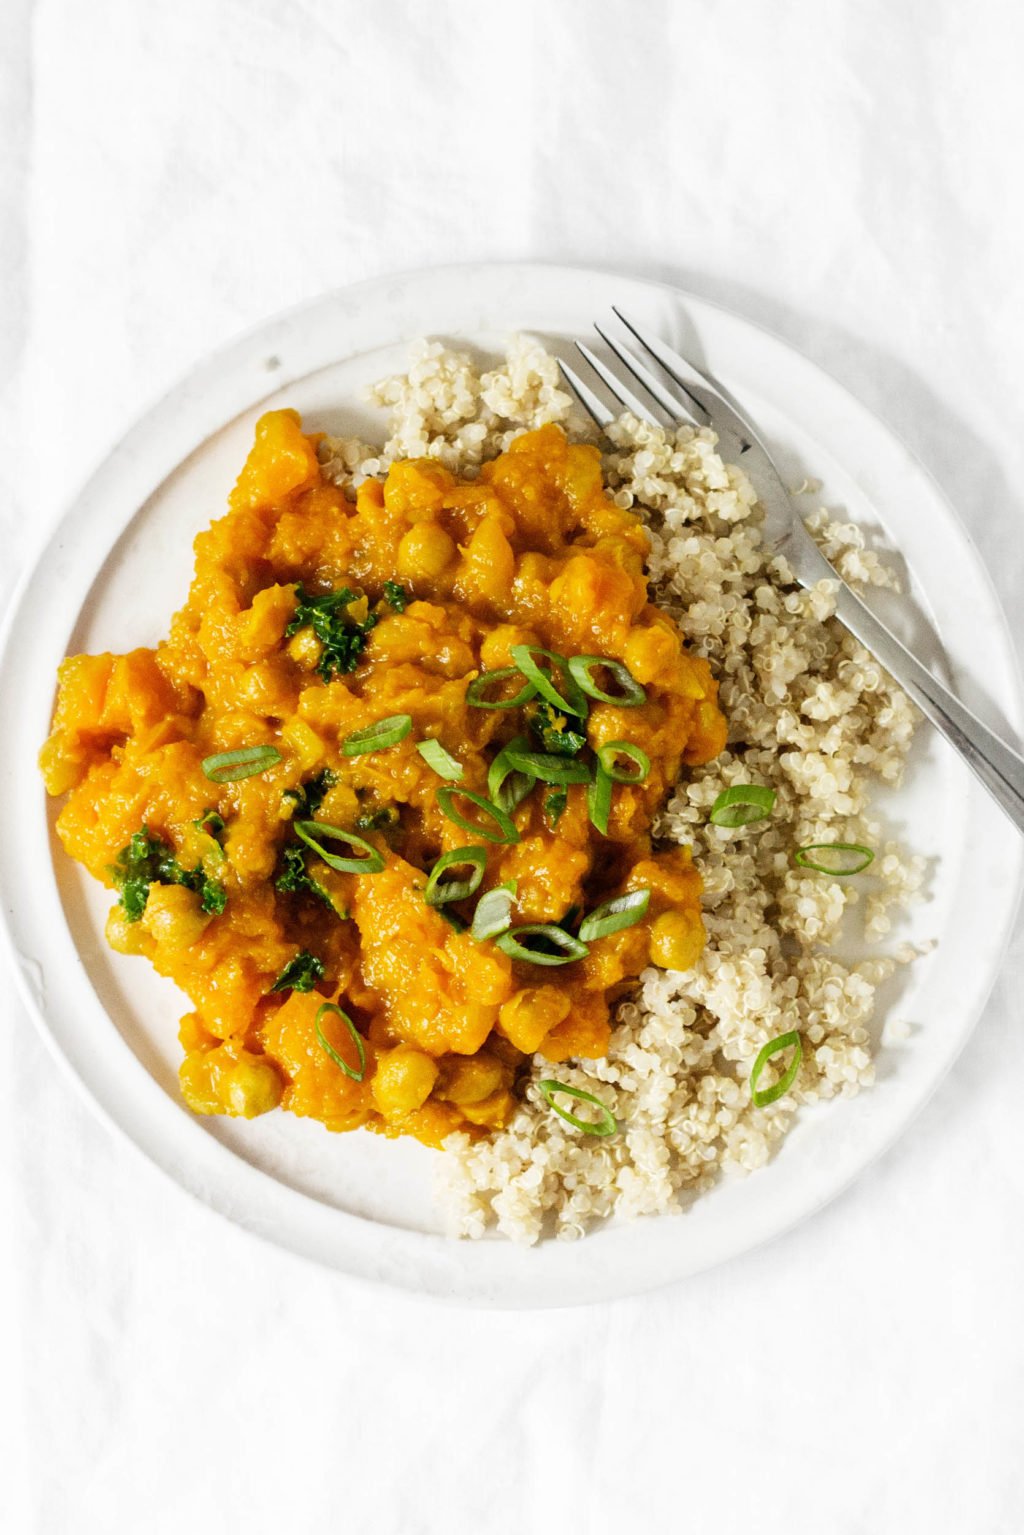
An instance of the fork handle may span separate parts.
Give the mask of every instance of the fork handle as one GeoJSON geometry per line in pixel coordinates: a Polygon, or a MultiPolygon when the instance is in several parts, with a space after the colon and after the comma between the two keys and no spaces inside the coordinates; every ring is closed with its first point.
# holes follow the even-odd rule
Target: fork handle
{"type": "Polygon", "coordinates": [[[836,614],[845,627],[869,650],[959,754],[1020,832],[1024,832],[1024,759],[959,701],[875,616],[844,582],[840,582],[836,614]]]}

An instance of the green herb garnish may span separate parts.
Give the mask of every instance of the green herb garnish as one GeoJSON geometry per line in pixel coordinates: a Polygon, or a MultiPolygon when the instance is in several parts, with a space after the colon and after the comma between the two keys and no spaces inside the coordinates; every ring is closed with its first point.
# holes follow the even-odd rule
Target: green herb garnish
{"type": "Polygon", "coordinates": [[[315,1031],[320,1045],[336,1065],[352,1080],[360,1082],[364,1079],[366,1063],[366,1054],[364,1042],[353,1021],[337,1004],[325,1003],[319,1007],[315,1019],[315,1031]],[[356,1046],[359,1062],[358,1072],[349,1066],[324,1035],[321,1020],[327,1015],[336,1015],[342,1022],[356,1046]]]}
{"type": "Polygon", "coordinates": [[[383,585],[384,598],[391,608],[400,613],[404,611],[408,600],[408,595],[404,587],[398,583],[387,579],[383,585]]]}
{"type": "Polygon", "coordinates": [[[580,926],[578,936],[582,942],[589,943],[640,922],[646,913],[650,898],[650,889],[646,887],[624,893],[605,902],[589,913],[580,926]]]}
{"type": "Polygon", "coordinates": [[[293,823],[295,831],[302,841],[326,863],[337,872],[363,875],[378,873],[385,868],[385,859],[374,846],[353,832],[334,825],[313,820],[301,820],[293,823]],[[338,855],[327,850],[322,844],[324,840],[338,842],[360,852],[361,856],[355,857],[338,855]]]}
{"type": "Polygon", "coordinates": [[[208,756],[201,762],[201,769],[208,779],[219,784],[241,780],[262,773],[281,760],[281,753],[276,747],[267,744],[241,748],[208,756]]]}
{"type": "Polygon", "coordinates": [[[566,788],[556,788],[551,790],[544,796],[543,805],[544,816],[550,830],[554,830],[567,806],[568,798],[568,792],[566,788]]]}
{"type": "Polygon", "coordinates": [[[776,792],[767,786],[748,784],[738,784],[723,790],[717,797],[711,809],[709,819],[712,824],[727,828],[732,828],[755,823],[770,816],[776,800],[776,792]]]}
{"type": "Polygon", "coordinates": [[[498,947],[511,958],[544,966],[561,966],[585,957],[589,952],[588,946],[555,923],[525,924],[504,932],[496,940],[498,947]]]}
{"type": "Polygon", "coordinates": [[[482,881],[486,870],[487,850],[479,846],[467,846],[445,852],[435,863],[430,873],[423,897],[428,905],[439,907],[462,900],[475,893],[482,881]],[[446,879],[441,878],[448,870],[456,870],[456,874],[446,879]],[[469,871],[461,877],[457,877],[461,871],[469,871]]]}
{"type": "Polygon", "coordinates": [[[284,633],[288,638],[307,626],[311,629],[323,648],[316,670],[326,683],[335,675],[351,673],[358,664],[370,633],[378,621],[378,615],[369,611],[365,619],[358,621],[346,614],[349,605],[359,600],[359,594],[346,587],[317,596],[307,594],[300,582],[296,587],[296,606],[293,617],[284,633]]]}
{"type": "Polygon", "coordinates": [[[606,657],[587,655],[570,657],[567,663],[572,678],[584,693],[595,700],[622,707],[635,707],[645,702],[646,696],[644,688],[638,684],[621,661],[606,657]],[[608,671],[620,691],[614,693],[608,692],[593,681],[592,672],[596,666],[608,671]]]}
{"type": "Polygon", "coordinates": [[[798,866],[836,877],[845,877],[861,872],[873,862],[875,854],[869,847],[861,844],[841,842],[810,844],[797,849],[794,854],[794,861],[798,866]]]}
{"type": "Polygon", "coordinates": [[[181,885],[199,894],[202,910],[210,915],[221,915],[227,902],[227,893],[223,884],[208,877],[200,864],[192,870],[185,870],[175,856],[171,846],[153,833],[144,825],[121,851],[110,870],[123,909],[129,922],[138,921],[144,912],[151,884],[181,885]]]}
{"type": "Polygon", "coordinates": [[[611,780],[627,784],[637,784],[644,781],[651,769],[651,761],[646,752],[635,744],[625,741],[614,741],[601,746],[597,750],[597,756],[601,767],[611,780]],[[631,769],[624,768],[619,759],[624,758],[633,765],[631,769]]]}
{"type": "Polygon", "coordinates": [[[281,797],[294,804],[296,818],[310,818],[314,816],[327,793],[337,783],[337,776],[329,767],[325,767],[320,773],[295,788],[286,789],[281,797]]]}
{"type": "Polygon", "coordinates": [[[324,963],[308,951],[302,949],[294,958],[285,965],[270,989],[272,994],[287,990],[302,992],[310,992],[325,973],[324,963]]]}
{"type": "Polygon", "coordinates": [[[496,937],[511,926],[511,910],[517,887],[517,881],[510,880],[486,892],[477,902],[472,921],[472,937],[477,942],[496,937]]]}
{"type": "Polygon", "coordinates": [[[399,817],[398,811],[394,807],[384,806],[372,811],[367,811],[360,814],[356,821],[356,828],[361,831],[386,830],[394,827],[398,823],[399,817]]]}
{"type": "Polygon", "coordinates": [[[326,888],[311,876],[308,870],[304,848],[297,842],[284,847],[281,858],[281,869],[275,880],[275,888],[282,893],[305,894],[313,897],[325,904],[342,920],[346,919],[347,913],[337,908],[326,888]]]}
{"type": "Polygon", "coordinates": [[[499,806],[468,790],[444,788],[436,791],[436,798],[444,814],[461,829],[495,843],[518,843],[520,839],[518,831],[509,814],[499,806]],[[458,797],[465,800],[486,816],[493,825],[483,826],[470,820],[458,810],[455,802],[458,797]]]}
{"type": "Polygon", "coordinates": [[[527,708],[527,718],[530,729],[546,753],[570,757],[576,755],[586,744],[586,736],[569,727],[567,717],[559,712],[547,699],[538,699],[527,708]]]}
{"type": "Polygon", "coordinates": [[[339,746],[344,757],[355,757],[386,749],[398,743],[410,733],[412,726],[412,717],[408,714],[399,714],[383,718],[344,737],[339,746]]]}
{"type": "Polygon", "coordinates": [[[798,1031],[789,1031],[771,1040],[759,1051],[752,1068],[749,1081],[752,1101],[755,1107],[766,1107],[780,1098],[789,1090],[796,1078],[802,1061],[802,1040],[798,1031]],[[783,1074],[771,1087],[761,1090],[757,1085],[765,1065],[775,1055],[789,1048],[794,1048],[793,1058],[783,1074]]]}

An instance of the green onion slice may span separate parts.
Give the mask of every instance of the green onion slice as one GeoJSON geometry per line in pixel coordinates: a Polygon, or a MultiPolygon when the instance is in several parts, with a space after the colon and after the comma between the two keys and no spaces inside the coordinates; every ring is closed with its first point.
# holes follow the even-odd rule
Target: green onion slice
{"type": "Polygon", "coordinates": [[[518,831],[508,812],[485,798],[468,790],[444,788],[436,791],[436,798],[444,814],[456,825],[462,829],[494,843],[518,843],[520,839],[518,831]],[[477,809],[493,821],[496,829],[476,824],[464,816],[455,806],[454,802],[457,797],[468,801],[477,809]]]}
{"type": "Polygon", "coordinates": [[[373,845],[354,832],[326,823],[310,820],[293,821],[295,832],[328,866],[341,873],[370,874],[379,872],[385,868],[385,859],[373,845]],[[324,838],[331,841],[338,841],[365,852],[363,857],[344,857],[330,852],[321,845],[324,838]]]}
{"type": "Polygon", "coordinates": [[[638,745],[625,741],[614,741],[597,748],[597,757],[602,769],[612,781],[630,784],[639,784],[645,780],[651,769],[650,757],[638,745]],[[634,764],[635,771],[624,770],[617,759],[624,757],[634,764]]]}
{"type": "Polygon", "coordinates": [[[505,757],[512,769],[548,784],[565,784],[590,782],[591,770],[586,764],[560,755],[517,749],[511,746],[505,749],[505,757]]]}
{"type": "Polygon", "coordinates": [[[216,783],[233,782],[261,773],[281,760],[281,752],[273,745],[259,745],[216,754],[206,757],[201,764],[202,771],[207,778],[216,783]]]}
{"type": "Polygon", "coordinates": [[[798,1031],[789,1031],[775,1038],[764,1045],[756,1057],[749,1079],[752,1101],[755,1107],[764,1107],[778,1100],[789,1090],[797,1076],[802,1060],[802,1040],[798,1031]],[[782,1077],[770,1087],[762,1090],[758,1088],[757,1083],[768,1060],[777,1054],[791,1047],[794,1051],[793,1057],[782,1077]]]}
{"type": "Polygon", "coordinates": [[[589,711],[586,696],[569,670],[569,664],[564,657],[537,646],[518,645],[511,648],[510,654],[517,668],[533,685],[535,690],[557,708],[584,719],[589,711]],[[544,670],[533,657],[542,656],[551,663],[552,672],[560,671],[564,693],[559,691],[552,680],[552,675],[544,670]]]}
{"type": "Polygon", "coordinates": [[[511,926],[511,910],[517,887],[517,881],[511,880],[493,888],[480,897],[473,915],[471,935],[477,943],[496,937],[511,926]]]}
{"type": "Polygon", "coordinates": [[[589,913],[579,928],[579,937],[582,942],[589,943],[625,928],[630,927],[641,921],[647,911],[651,892],[647,886],[608,900],[589,913]]]}
{"type": "Polygon", "coordinates": [[[723,790],[715,800],[710,813],[710,822],[721,827],[732,828],[754,823],[767,818],[773,810],[776,798],[776,791],[762,785],[738,784],[723,790]]]}
{"type": "Polygon", "coordinates": [[[587,791],[587,802],[589,819],[602,835],[607,835],[611,805],[612,781],[599,760],[595,776],[587,791]]]}
{"type": "Polygon", "coordinates": [[[860,844],[841,842],[809,844],[796,850],[794,860],[797,865],[824,874],[840,877],[844,877],[861,872],[873,862],[875,855],[872,849],[860,844]]]}
{"type": "Polygon", "coordinates": [[[497,946],[511,958],[545,966],[561,966],[583,958],[590,952],[587,945],[558,925],[551,923],[521,925],[504,932],[497,939],[497,946]],[[529,940],[533,940],[548,947],[534,947],[529,940]]]}
{"type": "Polygon", "coordinates": [[[332,1003],[325,1003],[319,1007],[315,1017],[315,1030],[319,1043],[331,1059],[351,1080],[362,1082],[365,1076],[366,1054],[364,1042],[353,1021],[340,1007],[332,1003]],[[329,1042],[323,1033],[321,1019],[327,1014],[333,1014],[340,1018],[355,1044],[359,1059],[359,1071],[353,1070],[329,1042]]]}
{"type": "Polygon", "coordinates": [[[428,879],[424,895],[427,905],[438,906],[462,900],[475,893],[483,879],[486,867],[487,850],[480,846],[467,846],[452,850],[444,854],[435,862],[428,879]],[[442,882],[442,875],[449,869],[468,869],[471,873],[465,878],[450,878],[442,882]]]}
{"type": "Polygon", "coordinates": [[[438,907],[438,914],[455,932],[461,934],[467,930],[469,923],[456,912],[444,907],[438,907]]]}
{"type": "Polygon", "coordinates": [[[417,750],[424,760],[440,777],[453,782],[461,780],[463,773],[462,764],[448,752],[438,740],[431,738],[417,743],[417,750]]]}
{"type": "Polygon", "coordinates": [[[619,1126],[612,1112],[595,1096],[579,1088],[550,1079],[537,1081],[536,1086],[555,1113],[569,1124],[585,1133],[605,1137],[617,1133],[619,1126]],[[561,1108],[554,1100],[556,1095],[563,1095],[591,1105],[601,1111],[598,1120],[584,1120],[561,1108]]]}
{"type": "Polygon", "coordinates": [[[634,678],[622,662],[606,657],[586,655],[570,657],[567,664],[572,677],[584,694],[599,701],[624,707],[634,707],[646,702],[646,691],[634,678]],[[595,683],[591,674],[595,667],[603,667],[611,674],[621,691],[613,694],[603,690],[595,683]]]}
{"type": "Polygon", "coordinates": [[[529,752],[529,743],[525,737],[518,736],[508,743],[491,762],[488,772],[487,787],[490,800],[510,814],[533,788],[536,780],[532,775],[514,771],[508,757],[511,752],[529,752]]]}
{"type": "Polygon", "coordinates": [[[537,690],[532,682],[527,682],[511,699],[486,697],[493,685],[514,677],[518,680],[523,674],[517,666],[482,673],[469,684],[466,693],[466,702],[473,707],[495,710],[503,710],[519,707],[535,695],[537,690]]]}
{"type": "Polygon", "coordinates": [[[410,733],[413,718],[407,714],[398,714],[380,720],[345,737],[339,745],[343,756],[353,757],[385,749],[397,743],[410,733]]]}

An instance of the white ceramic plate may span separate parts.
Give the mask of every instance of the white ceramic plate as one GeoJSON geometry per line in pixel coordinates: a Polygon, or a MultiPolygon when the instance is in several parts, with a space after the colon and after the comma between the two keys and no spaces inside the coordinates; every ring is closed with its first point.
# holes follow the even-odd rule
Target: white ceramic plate
{"type": "Polygon", "coordinates": [[[727,1180],[684,1215],[604,1228],[582,1241],[523,1249],[498,1239],[466,1244],[445,1238],[431,1198],[433,1152],[366,1134],[331,1136],[315,1124],[277,1113],[251,1123],[191,1117],[176,1094],[177,1026],[184,999],[144,963],[110,953],[101,934],[110,897],[61,854],[34,762],[49,723],[56,665],[66,652],[154,645],[188,590],[192,536],[221,511],[260,412],[279,403],[297,406],[310,426],[379,436],[382,422],[359,401],[362,385],[403,366],[408,341],[429,334],[492,350],[517,329],[535,332],[559,350],[617,302],[708,365],[750,409],[794,480],[807,473],[823,480],[822,500],[881,532],[906,562],[911,599],[900,604],[895,620],[927,651],[936,630],[958,690],[983,716],[1020,726],[1020,690],[1008,634],[990,583],[966,535],[926,474],[884,426],[812,364],[740,318],[666,287],[583,270],[533,266],[475,266],[385,279],[333,294],[275,320],[206,362],[130,431],[81,494],[30,570],[13,607],[0,666],[0,894],[21,988],[46,1038],[103,1116],[181,1185],[249,1229],[342,1271],[448,1298],[505,1306],[567,1305],[652,1288],[736,1255],[797,1222],[837,1194],[907,1125],[957,1055],[981,1011],[1000,962],[1021,881],[1021,844],[951,753],[922,728],[908,784],[889,809],[908,845],[935,858],[928,899],[900,935],[941,941],[885,994],[885,1008],[911,1023],[907,1043],[880,1049],[877,1086],[860,1096],[806,1113],[770,1167],[750,1178],[727,1180]]]}

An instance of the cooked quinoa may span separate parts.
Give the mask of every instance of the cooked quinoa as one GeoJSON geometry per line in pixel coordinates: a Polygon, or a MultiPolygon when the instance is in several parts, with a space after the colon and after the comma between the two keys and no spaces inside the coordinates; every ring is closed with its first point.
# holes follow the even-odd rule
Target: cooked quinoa
{"type": "MultiPolygon", "coordinates": [[[[741,469],[721,461],[713,432],[682,427],[670,434],[624,414],[603,442],[605,481],[619,506],[635,508],[650,529],[650,591],[714,670],[731,732],[720,758],[681,777],[655,828],[659,838],[691,845],[702,879],[707,946],[696,968],[686,974],[649,969],[620,1007],[607,1058],[552,1065],[539,1059],[513,1122],[486,1141],[451,1136],[440,1159],[440,1194],[454,1234],[479,1238],[490,1229],[528,1244],[546,1234],[579,1237],[598,1219],[671,1212],[712,1185],[723,1169],[756,1170],[766,1162],[803,1103],[857,1092],[874,1080],[869,1027],[879,986],[911,952],[907,947],[846,964],[833,952],[848,909],[862,901],[865,948],[889,934],[892,912],[910,902],[923,883],[924,861],[901,852],[870,814],[871,785],[899,785],[915,724],[914,708],[877,663],[833,618],[834,582],[800,590],[785,563],[762,548],[755,493],[741,469]],[[766,1108],[753,1107],[749,1085],[752,1063],[764,1043],[791,1029],[803,1036],[802,1064],[790,1091],[766,1108]],[[606,1139],[581,1134],[552,1112],[534,1084],[551,1075],[596,1095],[619,1120],[620,1134],[606,1139]],[[854,881],[796,869],[791,852],[803,844],[836,840],[863,843],[877,850],[871,870],[854,881]],[[708,812],[722,789],[742,782],[769,785],[777,794],[771,819],[732,830],[710,825],[708,812]]],[[[353,439],[325,438],[320,454],[330,474],[345,485],[382,472],[393,458],[431,455],[464,475],[499,452],[521,431],[558,421],[574,436],[592,436],[561,387],[555,359],[534,341],[519,337],[501,367],[482,373],[469,357],[425,341],[414,349],[407,374],[377,384],[372,398],[392,414],[382,450],[353,439]]],[[[850,584],[896,587],[896,580],[853,526],[818,509],[806,520],[826,555],[850,584]]]]}

